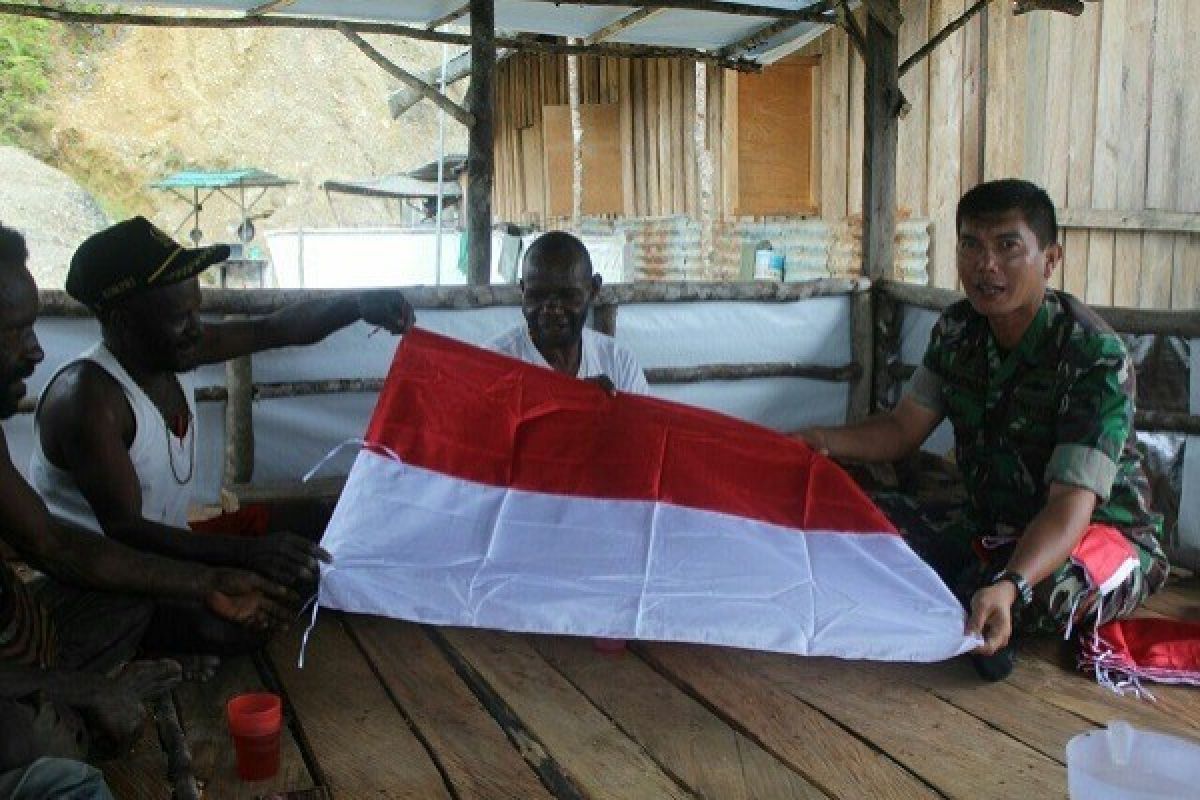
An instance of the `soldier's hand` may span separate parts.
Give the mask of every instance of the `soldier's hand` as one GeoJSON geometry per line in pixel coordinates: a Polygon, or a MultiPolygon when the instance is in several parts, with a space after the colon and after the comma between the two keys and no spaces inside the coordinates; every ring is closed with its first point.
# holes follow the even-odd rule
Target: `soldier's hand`
{"type": "Polygon", "coordinates": [[[362,291],[358,296],[359,311],[362,319],[369,324],[384,328],[395,335],[407,332],[415,323],[415,313],[411,306],[400,291],[392,289],[362,291]]]}
{"type": "Polygon", "coordinates": [[[1010,582],[1006,581],[978,589],[972,597],[970,616],[967,623],[966,634],[982,636],[984,643],[973,652],[982,655],[993,655],[1007,644],[1012,632],[1012,609],[1015,599],[1015,589],[1010,582]]]}

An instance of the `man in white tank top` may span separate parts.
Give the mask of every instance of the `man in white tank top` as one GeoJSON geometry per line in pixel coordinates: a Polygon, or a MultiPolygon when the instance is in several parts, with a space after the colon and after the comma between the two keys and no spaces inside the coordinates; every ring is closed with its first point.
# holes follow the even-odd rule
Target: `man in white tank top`
{"type": "Polygon", "coordinates": [[[360,319],[399,334],[413,325],[413,311],[398,290],[379,290],[302,302],[262,318],[215,322],[201,321],[198,273],[228,257],[227,246],[185,249],[140,216],[113,226],[87,239],[73,256],[66,282],[67,293],[94,311],[102,328],[102,340],[53,376],[39,400],[31,479],[54,513],[84,528],[109,536],[136,548],[207,564],[245,567],[285,585],[304,585],[316,579],[319,561],[329,556],[313,542],[283,531],[258,539],[194,534],[185,527],[195,468],[196,416],[188,372],[198,367],[277,347],[310,344],[360,319]]]}
{"type": "MultiPolygon", "coordinates": [[[[26,771],[40,758],[53,755],[85,758],[98,738],[118,742],[141,730],[145,715],[142,700],[179,682],[180,666],[171,661],[139,662],[118,670],[133,655],[149,624],[153,605],[147,598],[167,598],[205,604],[210,610],[245,627],[260,629],[288,621],[293,614],[282,604],[294,599],[285,589],[247,571],[190,564],[136,551],[117,542],[56,526],[42,501],[11,463],[4,433],[0,428],[0,540],[45,576],[26,583],[0,560],[0,788],[29,777],[26,771]]],[[[29,253],[20,234],[0,224],[0,418],[13,417],[26,390],[25,381],[44,357],[33,327],[38,307],[37,289],[25,265],[29,253]]]]}

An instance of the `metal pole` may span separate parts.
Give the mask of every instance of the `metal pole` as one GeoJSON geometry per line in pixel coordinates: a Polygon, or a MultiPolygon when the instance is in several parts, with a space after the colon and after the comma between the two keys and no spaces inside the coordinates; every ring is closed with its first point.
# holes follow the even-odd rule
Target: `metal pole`
{"type": "MultiPolygon", "coordinates": [[[[436,225],[435,246],[436,250],[435,263],[435,285],[441,286],[442,264],[442,245],[443,223],[445,136],[445,120],[446,114],[443,109],[439,109],[439,142],[438,151],[436,225]]],[[[443,43],[442,52],[440,78],[438,89],[444,93],[445,88],[448,46],[443,43]]]]}

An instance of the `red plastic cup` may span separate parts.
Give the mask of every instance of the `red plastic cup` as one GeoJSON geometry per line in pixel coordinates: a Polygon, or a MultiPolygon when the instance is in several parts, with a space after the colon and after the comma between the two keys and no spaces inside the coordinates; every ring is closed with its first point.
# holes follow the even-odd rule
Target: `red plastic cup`
{"type": "Polygon", "coordinates": [[[277,694],[263,692],[238,695],[228,701],[226,710],[229,729],[234,742],[238,776],[245,781],[258,781],[273,777],[279,771],[280,749],[280,737],[282,721],[281,700],[277,694]]]}
{"type": "Polygon", "coordinates": [[[593,638],[593,649],[597,652],[609,655],[621,655],[626,651],[627,645],[626,640],[622,639],[598,638],[593,638]]]}

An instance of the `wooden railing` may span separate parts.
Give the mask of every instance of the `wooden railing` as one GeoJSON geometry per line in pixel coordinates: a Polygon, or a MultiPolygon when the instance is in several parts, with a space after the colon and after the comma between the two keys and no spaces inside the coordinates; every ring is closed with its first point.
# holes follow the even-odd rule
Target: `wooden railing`
{"type": "MultiPolygon", "coordinates": [[[[613,336],[617,327],[617,313],[620,306],[647,303],[758,302],[797,302],[820,297],[848,296],[851,301],[851,362],[839,365],[784,363],[722,363],[683,367],[646,368],[647,381],[652,385],[741,380],[768,377],[797,377],[850,384],[846,419],[859,419],[870,413],[872,373],[872,293],[867,279],[824,279],[792,284],[767,282],[727,283],[660,282],[604,286],[593,307],[592,324],[596,330],[613,336]]],[[[255,383],[251,358],[246,356],[226,363],[226,386],[197,387],[196,402],[224,402],[226,406],[225,485],[246,484],[253,479],[254,447],[253,401],[257,399],[378,392],[383,378],[355,378],[255,383]]],[[[416,288],[402,290],[415,310],[468,310],[495,307],[520,307],[522,294],[516,286],[416,288]]],[[[203,290],[202,314],[248,316],[268,314],[300,300],[335,295],[338,291],[312,290],[203,290]]],[[[87,317],[91,313],[58,290],[41,292],[41,314],[46,317],[87,317]]],[[[30,398],[20,408],[27,413],[35,407],[30,398]]]]}
{"type": "MultiPolygon", "coordinates": [[[[886,280],[877,283],[875,328],[877,369],[875,375],[876,396],[878,400],[894,398],[900,385],[914,373],[916,365],[903,363],[900,357],[899,342],[902,310],[905,306],[939,312],[963,298],[963,293],[951,290],[926,287],[886,280]]],[[[1200,339],[1200,313],[1192,311],[1170,311],[1106,307],[1093,307],[1094,311],[1119,333],[1135,335],[1153,335],[1172,336],[1192,340],[1200,339]]],[[[1138,410],[1135,420],[1137,430],[1147,432],[1164,432],[1200,435],[1200,415],[1188,413],[1153,410],[1138,410]]]]}

